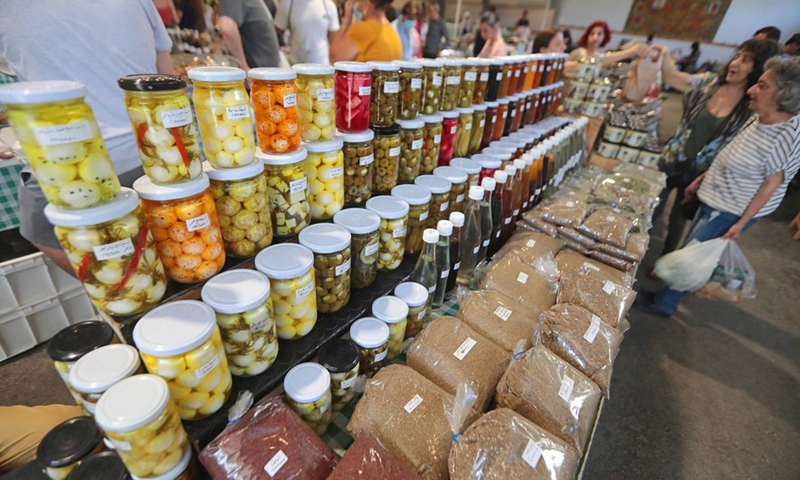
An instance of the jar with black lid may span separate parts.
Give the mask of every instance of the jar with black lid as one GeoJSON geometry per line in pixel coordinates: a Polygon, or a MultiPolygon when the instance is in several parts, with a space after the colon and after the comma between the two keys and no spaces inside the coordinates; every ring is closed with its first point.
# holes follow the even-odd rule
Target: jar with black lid
{"type": "Polygon", "coordinates": [[[352,389],[357,379],[359,372],[359,351],[357,345],[350,340],[342,339],[334,339],[323,344],[318,351],[318,362],[329,371],[331,379],[332,407],[334,411],[340,411],[352,404],[356,397],[356,393],[352,389]]]}

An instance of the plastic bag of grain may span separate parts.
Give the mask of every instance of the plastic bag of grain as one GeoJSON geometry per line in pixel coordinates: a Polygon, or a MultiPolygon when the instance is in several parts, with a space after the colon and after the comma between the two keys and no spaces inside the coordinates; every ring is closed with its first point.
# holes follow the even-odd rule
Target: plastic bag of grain
{"type": "MultiPolygon", "coordinates": [[[[597,243],[591,253],[601,253],[629,263],[639,262],[642,259],[635,254],[626,250],[609,244],[597,243]]],[[[632,239],[635,234],[631,234],[627,243],[630,244],[632,239]]],[[[592,257],[602,262],[603,259],[592,257]]]]}
{"type": "Polygon", "coordinates": [[[357,437],[355,441],[347,450],[344,456],[327,480],[351,480],[355,479],[368,480],[414,480],[420,478],[412,469],[393,456],[376,440],[363,431],[357,437]]]}
{"type": "Polygon", "coordinates": [[[459,310],[456,316],[471,328],[508,352],[513,354],[517,351],[515,347],[520,340],[525,341],[523,349],[528,349],[532,345],[529,337],[537,326],[539,317],[544,310],[532,305],[524,305],[516,302],[497,291],[490,290],[470,291],[464,301],[460,303],[459,310]]]}
{"type": "Polygon", "coordinates": [[[408,366],[394,364],[383,368],[367,383],[364,395],[358,403],[347,427],[348,432],[354,437],[364,431],[376,439],[394,456],[410,467],[424,479],[448,479],[447,461],[451,444],[451,435],[459,432],[477,418],[478,414],[469,403],[460,401],[408,366]]]}
{"type": "Polygon", "coordinates": [[[458,319],[450,316],[443,316],[429,323],[409,348],[407,354],[407,365],[430,380],[450,394],[455,395],[459,384],[463,383],[471,386],[478,397],[474,408],[484,412],[492,400],[497,383],[505,371],[511,358],[511,354],[484,337],[458,319]]]}
{"type": "Polygon", "coordinates": [[[587,236],[572,228],[560,226],[558,228],[558,237],[566,242],[569,241],[577,243],[586,249],[591,249],[595,247],[597,243],[595,240],[587,236]]]}
{"type": "Polygon", "coordinates": [[[579,306],[568,304],[556,304],[541,316],[541,329],[537,329],[533,343],[543,345],[586,375],[598,385],[606,398],[609,398],[609,386],[613,367],[623,336],[619,330],[605,323],[598,316],[579,306]]]}
{"type": "Polygon", "coordinates": [[[549,222],[542,217],[542,211],[537,209],[538,210],[531,210],[525,213],[522,218],[524,223],[548,235],[553,237],[557,236],[557,226],[549,222]]]}
{"type": "Polygon", "coordinates": [[[548,200],[548,201],[537,209],[541,211],[541,218],[557,225],[572,227],[578,227],[582,223],[588,212],[589,208],[587,203],[568,196],[563,196],[548,200]]]}
{"type": "Polygon", "coordinates": [[[594,259],[623,272],[630,272],[633,268],[633,263],[610,254],[595,250],[590,250],[587,254],[590,258],[594,259]]]}
{"type": "Polygon", "coordinates": [[[569,303],[581,306],[590,312],[598,316],[606,323],[614,327],[618,327],[630,308],[636,296],[636,292],[627,286],[606,278],[598,272],[586,267],[582,267],[562,273],[560,280],[560,286],[557,298],[557,303],[569,303]]]}
{"type": "MultiPolygon", "coordinates": [[[[526,263],[530,263],[537,258],[550,252],[554,257],[563,247],[565,242],[547,235],[543,233],[533,232],[526,230],[518,230],[493,257],[496,261],[512,253],[526,263]]],[[[525,223],[521,221],[518,225],[525,223]]]]}
{"type": "Polygon", "coordinates": [[[584,268],[601,276],[605,280],[610,280],[627,286],[631,286],[633,281],[632,276],[596,260],[584,256],[575,252],[568,250],[562,250],[555,256],[555,261],[559,270],[562,274],[574,270],[584,268]]]}
{"type": "Polygon", "coordinates": [[[630,231],[633,227],[633,222],[626,216],[609,209],[601,208],[591,213],[578,228],[579,231],[600,242],[607,243],[622,248],[626,245],[630,231]]]}
{"type": "Polygon", "coordinates": [[[564,440],[581,454],[590,435],[601,398],[601,390],[589,378],[543,346],[536,346],[526,352],[517,354],[497,386],[496,400],[499,407],[509,408],[564,440]]]}
{"type": "Polygon", "coordinates": [[[236,423],[230,425],[201,451],[199,459],[207,471],[216,480],[237,480],[245,478],[249,480],[324,480],[330,474],[339,459],[338,455],[278,397],[266,399],[256,405],[236,423]]]}
{"type": "Polygon", "coordinates": [[[474,423],[458,438],[458,442],[453,444],[449,459],[450,480],[494,480],[527,479],[574,480],[580,458],[578,452],[561,439],[517,413],[507,408],[500,408],[486,413],[474,423]]]}
{"type": "Polygon", "coordinates": [[[480,283],[480,289],[490,289],[500,292],[518,303],[522,303],[528,306],[533,305],[542,309],[546,309],[555,304],[555,293],[557,289],[557,283],[553,283],[549,278],[541,273],[534,266],[523,263],[516,256],[511,255],[493,262],[480,283]]]}
{"type": "Polygon", "coordinates": [[[633,261],[639,262],[644,258],[650,241],[650,236],[646,233],[631,233],[625,248],[625,250],[631,254],[636,259],[633,261]]]}

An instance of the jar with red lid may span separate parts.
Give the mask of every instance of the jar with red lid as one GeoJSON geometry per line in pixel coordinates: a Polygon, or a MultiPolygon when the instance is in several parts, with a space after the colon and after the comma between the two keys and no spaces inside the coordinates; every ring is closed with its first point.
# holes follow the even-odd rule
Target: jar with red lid
{"type": "Polygon", "coordinates": [[[499,103],[495,101],[487,101],[485,104],[487,108],[485,117],[486,123],[483,130],[480,144],[480,148],[486,148],[492,140],[494,128],[498,118],[498,109],[499,103]]]}
{"type": "Polygon", "coordinates": [[[334,87],[336,110],[336,126],[339,131],[345,133],[363,132],[369,128],[370,120],[371,78],[372,67],[365,63],[359,62],[342,61],[334,63],[334,87]]]}
{"type": "Polygon", "coordinates": [[[422,161],[419,174],[430,174],[438,164],[439,154],[443,128],[443,116],[437,113],[432,115],[423,115],[418,118],[424,122],[424,139],[422,155],[422,161]]]}
{"type": "Polygon", "coordinates": [[[501,98],[498,102],[497,120],[496,120],[492,136],[492,140],[499,140],[503,135],[504,130],[506,122],[508,121],[510,100],[509,98],[501,98]]]}
{"type": "Polygon", "coordinates": [[[456,137],[456,133],[458,129],[458,119],[459,113],[455,110],[439,112],[443,118],[442,126],[443,126],[442,136],[440,145],[439,160],[438,164],[441,166],[445,166],[449,164],[450,159],[453,158],[456,137]]]}
{"type": "Polygon", "coordinates": [[[512,62],[506,57],[499,59],[503,62],[502,65],[502,76],[499,84],[497,98],[502,99],[506,97],[509,93],[509,85],[512,75],[513,71],[512,62]]]}
{"type": "Polygon", "coordinates": [[[475,85],[473,96],[473,104],[482,104],[485,100],[487,88],[489,82],[491,59],[476,58],[471,60],[477,61],[477,79],[475,85]]]}
{"type": "Polygon", "coordinates": [[[300,146],[300,130],[297,109],[297,93],[295,84],[296,74],[291,69],[281,68],[256,68],[248,70],[248,76],[251,82],[251,94],[254,111],[257,139],[259,148],[264,152],[281,154],[296,151],[300,146]]]}

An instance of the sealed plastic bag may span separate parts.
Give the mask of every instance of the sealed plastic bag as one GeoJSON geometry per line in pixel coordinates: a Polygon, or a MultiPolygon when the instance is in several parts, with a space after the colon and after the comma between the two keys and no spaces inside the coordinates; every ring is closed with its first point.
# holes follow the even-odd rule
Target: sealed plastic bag
{"type": "Polygon", "coordinates": [[[658,74],[661,70],[663,59],[660,51],[654,51],[644,58],[640,58],[634,61],[628,78],[623,87],[623,95],[626,100],[634,104],[639,104],[644,98],[650,88],[657,80],[658,74]]]}
{"type": "Polygon", "coordinates": [[[755,272],[736,242],[731,241],[726,244],[717,266],[708,282],[695,293],[702,298],[732,302],[755,298],[757,293],[755,283],[755,272]]]}
{"type": "Polygon", "coordinates": [[[655,274],[671,288],[678,291],[694,291],[700,288],[710,280],[729,241],[721,238],[716,238],[703,242],[692,242],[686,246],[661,257],[655,262],[655,274]]]}
{"type": "MultiPolygon", "coordinates": [[[[498,260],[513,252],[519,258],[526,263],[530,263],[537,258],[548,253],[555,255],[563,248],[564,242],[551,236],[541,233],[518,229],[515,233],[498,252],[494,255],[493,259],[498,260]]],[[[519,225],[525,222],[518,222],[519,225]]]]}
{"type": "Polygon", "coordinates": [[[624,248],[628,240],[629,234],[633,226],[633,222],[628,218],[609,209],[601,209],[593,211],[578,228],[580,232],[600,242],[610,244],[620,248],[624,248]]]}
{"type": "Polygon", "coordinates": [[[474,423],[454,442],[449,459],[450,480],[496,480],[529,479],[568,480],[574,479],[580,458],[577,452],[561,439],[508,408],[499,408],[485,414],[474,423]]]}
{"type": "Polygon", "coordinates": [[[573,242],[588,250],[592,249],[596,246],[597,242],[593,239],[572,228],[560,226],[558,228],[558,237],[567,242],[573,242]]]}
{"type": "Polygon", "coordinates": [[[572,227],[576,227],[580,225],[587,214],[589,209],[587,203],[580,201],[569,196],[563,196],[550,199],[544,204],[536,209],[541,212],[541,218],[551,223],[558,225],[572,227]]]}
{"type": "Polygon", "coordinates": [[[563,274],[576,269],[585,268],[602,275],[604,279],[628,286],[632,286],[632,278],[628,275],[621,271],[612,267],[569,250],[562,250],[555,258],[559,271],[563,274]]]}
{"type": "Polygon", "coordinates": [[[357,437],[354,442],[347,450],[344,456],[327,480],[384,480],[388,479],[397,480],[414,480],[420,478],[412,469],[394,457],[377,441],[363,431],[357,437]]]}
{"type": "Polygon", "coordinates": [[[561,274],[560,286],[558,294],[557,303],[571,303],[582,307],[599,317],[606,323],[616,328],[620,324],[635,300],[636,292],[630,288],[607,278],[599,272],[587,267],[582,267],[561,274]]]}
{"type": "MultiPolygon", "coordinates": [[[[549,275],[543,275],[534,266],[525,264],[512,255],[491,263],[491,266],[480,283],[480,289],[490,289],[500,292],[518,303],[535,306],[542,309],[546,309],[555,304],[555,294],[557,286],[549,275]]],[[[554,263],[555,279],[558,275],[557,267],[554,263]]]]}
{"type": "Polygon", "coordinates": [[[542,217],[542,211],[537,209],[538,210],[530,210],[523,215],[523,222],[540,231],[552,237],[558,236],[557,226],[549,222],[542,217]]]}
{"type": "Polygon", "coordinates": [[[515,347],[520,340],[524,341],[523,349],[528,349],[531,345],[530,337],[538,323],[538,318],[544,310],[530,304],[521,304],[514,301],[499,292],[491,290],[471,291],[460,305],[457,317],[477,332],[485,337],[511,354],[516,353],[515,347]]]}
{"type": "Polygon", "coordinates": [[[588,251],[588,256],[605,264],[624,272],[628,272],[632,270],[634,266],[632,262],[625,260],[613,255],[597,250],[588,251]]]}

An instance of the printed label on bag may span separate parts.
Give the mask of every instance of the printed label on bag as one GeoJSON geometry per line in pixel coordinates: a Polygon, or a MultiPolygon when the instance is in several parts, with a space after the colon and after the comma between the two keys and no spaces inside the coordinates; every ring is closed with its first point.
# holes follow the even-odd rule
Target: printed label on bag
{"type": "Polygon", "coordinates": [[[606,221],[611,222],[615,221],[617,219],[614,216],[610,215],[609,214],[606,218],[606,221]]]}
{"type": "Polygon", "coordinates": [[[517,281],[521,283],[526,284],[529,277],[528,274],[524,273],[525,272],[520,272],[517,278],[517,281]]]}
{"type": "Polygon", "coordinates": [[[249,105],[242,105],[238,106],[232,106],[226,107],[226,116],[227,120],[237,120],[250,117],[249,105]]]}
{"type": "Polygon", "coordinates": [[[93,247],[94,255],[97,260],[102,261],[121,257],[132,254],[136,251],[130,238],[129,238],[106,244],[93,247]]]}
{"type": "Polygon", "coordinates": [[[527,445],[524,451],[522,456],[523,460],[533,468],[536,468],[541,457],[542,453],[540,448],[533,440],[529,440],[527,445]]]}
{"type": "Polygon", "coordinates": [[[440,212],[443,212],[448,210],[449,206],[449,200],[441,204],[440,208],[440,212]]]}
{"type": "Polygon", "coordinates": [[[334,88],[324,88],[318,90],[317,97],[317,101],[330,101],[334,100],[334,88]]]}
{"type": "Polygon", "coordinates": [[[359,96],[363,96],[362,97],[371,95],[371,86],[360,86],[358,92],[359,96]]]}
{"type": "Polygon", "coordinates": [[[166,128],[180,127],[188,124],[192,122],[192,115],[190,107],[185,107],[185,108],[160,112],[163,126],[166,128]]]}
{"type": "Polygon", "coordinates": [[[421,214],[420,213],[419,221],[421,221],[426,220],[429,216],[429,211],[426,211],[421,214]]]}
{"type": "Polygon", "coordinates": [[[197,370],[195,371],[196,379],[202,379],[207,375],[219,365],[220,359],[218,355],[214,355],[214,357],[208,362],[197,370]]]}
{"type": "Polygon", "coordinates": [[[598,266],[597,266],[593,264],[586,262],[584,262],[582,266],[591,270],[598,271],[599,273],[600,269],[598,266]]]}
{"type": "Polygon", "coordinates": [[[295,293],[297,300],[302,299],[309,295],[313,290],[314,292],[314,283],[312,282],[301,288],[295,291],[295,293]]]}
{"type": "Polygon", "coordinates": [[[384,93],[390,94],[394,94],[399,92],[399,81],[388,81],[384,83],[384,90],[383,88],[384,93]]]}
{"type": "Polygon", "coordinates": [[[375,358],[375,362],[378,362],[382,360],[386,357],[388,353],[388,349],[387,349],[382,352],[376,355],[375,358]]]}
{"type": "Polygon", "coordinates": [[[433,137],[433,143],[438,145],[439,144],[441,143],[441,134],[438,134],[433,137]]]}
{"type": "Polygon", "coordinates": [[[483,82],[487,82],[489,78],[489,74],[488,72],[484,72],[480,74],[480,81],[483,82]]]}
{"type": "Polygon", "coordinates": [[[340,383],[342,389],[347,389],[351,387],[355,384],[358,377],[359,376],[355,376],[341,382],[341,385],[340,383]]]}
{"type": "Polygon", "coordinates": [[[432,84],[435,86],[441,86],[442,84],[442,76],[440,75],[434,75],[433,77],[432,84]]]}
{"type": "Polygon", "coordinates": [[[269,462],[264,466],[264,470],[270,477],[274,477],[283,466],[288,460],[288,458],[281,449],[269,460],[269,462]]]}
{"type": "Polygon", "coordinates": [[[305,177],[298,180],[290,181],[290,193],[297,193],[303,191],[307,189],[307,178],[305,177]]]}
{"type": "Polygon", "coordinates": [[[393,230],[392,235],[393,233],[393,238],[397,238],[402,237],[406,235],[406,228],[407,227],[403,226],[393,230]]]}
{"type": "Polygon", "coordinates": [[[94,136],[89,121],[84,120],[77,122],[58,125],[33,127],[34,134],[38,143],[42,146],[50,146],[85,141],[90,139],[94,136]]]}
{"type": "Polygon", "coordinates": [[[603,291],[610,295],[614,293],[617,287],[617,285],[608,279],[603,286],[603,291]]]}
{"type": "Polygon", "coordinates": [[[446,80],[447,85],[459,85],[461,82],[461,77],[459,76],[448,76],[446,80]]]}
{"type": "Polygon", "coordinates": [[[186,227],[188,231],[194,231],[208,227],[211,223],[208,214],[203,214],[203,215],[190,219],[186,221],[186,227]]]}
{"type": "Polygon", "coordinates": [[[349,258],[347,261],[335,267],[335,276],[339,276],[345,273],[350,270],[351,265],[351,261],[349,258]]]}
{"type": "Polygon", "coordinates": [[[343,167],[334,167],[329,170],[329,177],[331,178],[335,178],[343,175],[343,167]]]}
{"type": "Polygon", "coordinates": [[[572,393],[574,386],[574,380],[568,376],[565,376],[562,380],[561,386],[559,390],[558,394],[565,402],[569,403],[572,393]]]}
{"type": "Polygon", "coordinates": [[[368,244],[364,249],[365,255],[371,255],[377,252],[379,248],[379,244],[380,243],[376,242],[372,244],[368,244]]]}
{"type": "Polygon", "coordinates": [[[389,149],[389,151],[388,155],[391,157],[395,157],[400,155],[401,153],[401,147],[399,146],[395,147],[393,147],[389,149]]]}
{"type": "Polygon", "coordinates": [[[445,270],[443,270],[440,275],[440,278],[443,279],[448,278],[449,276],[449,269],[445,270]]]}
{"type": "Polygon", "coordinates": [[[477,342],[473,339],[471,337],[467,337],[458,348],[454,353],[454,356],[460,360],[463,360],[465,357],[471,350],[477,342]]]}
{"type": "Polygon", "coordinates": [[[411,149],[414,150],[418,150],[422,148],[423,144],[423,139],[416,139],[412,141],[411,149]]]}
{"type": "Polygon", "coordinates": [[[359,166],[364,166],[372,164],[374,161],[374,154],[369,154],[369,155],[362,157],[360,157],[359,162],[359,166]]]}
{"type": "Polygon", "coordinates": [[[494,312],[495,315],[500,318],[504,321],[507,321],[510,317],[513,312],[510,310],[502,306],[498,306],[494,312]]]}
{"type": "Polygon", "coordinates": [[[531,248],[535,246],[536,242],[535,240],[531,239],[529,239],[526,243],[526,247],[531,248]]]}
{"type": "Polygon", "coordinates": [[[407,402],[407,403],[404,407],[405,411],[410,414],[411,413],[422,403],[423,399],[417,394],[415,394],[413,398],[407,402]]]}
{"type": "Polygon", "coordinates": [[[477,72],[466,72],[464,76],[465,81],[471,81],[473,82],[477,80],[477,72]]]}
{"type": "Polygon", "coordinates": [[[418,90],[422,88],[422,79],[417,78],[413,78],[412,80],[411,78],[411,89],[414,90],[418,90]]]}
{"type": "Polygon", "coordinates": [[[590,325],[583,337],[587,341],[591,344],[593,343],[599,331],[601,321],[600,318],[593,314],[590,325]]]}

